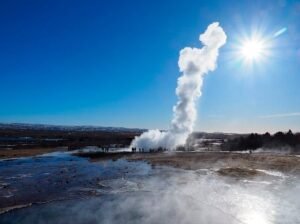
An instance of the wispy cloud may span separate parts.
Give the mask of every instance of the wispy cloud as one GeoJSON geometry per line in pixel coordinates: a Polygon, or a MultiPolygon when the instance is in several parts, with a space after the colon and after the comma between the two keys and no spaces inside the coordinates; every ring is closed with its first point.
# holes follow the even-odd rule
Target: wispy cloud
{"type": "Polygon", "coordinates": [[[264,115],[258,117],[260,118],[280,118],[291,117],[300,116],[300,112],[294,112],[292,113],[288,113],[276,114],[264,115]]]}
{"type": "Polygon", "coordinates": [[[286,32],[287,30],[287,28],[285,27],[281,29],[276,32],[275,32],[273,36],[276,37],[277,37],[286,32]]]}

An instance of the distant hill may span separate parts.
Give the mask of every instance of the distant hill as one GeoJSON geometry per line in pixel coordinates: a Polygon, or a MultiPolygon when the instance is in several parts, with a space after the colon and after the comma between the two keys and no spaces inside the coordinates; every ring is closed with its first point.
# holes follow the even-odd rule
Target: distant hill
{"type": "Polygon", "coordinates": [[[92,126],[73,126],[57,125],[37,124],[17,123],[0,123],[0,129],[4,129],[25,130],[37,130],[58,131],[68,131],[89,132],[95,131],[112,132],[143,132],[147,130],[147,129],[132,128],[116,127],[112,127],[92,126]]]}

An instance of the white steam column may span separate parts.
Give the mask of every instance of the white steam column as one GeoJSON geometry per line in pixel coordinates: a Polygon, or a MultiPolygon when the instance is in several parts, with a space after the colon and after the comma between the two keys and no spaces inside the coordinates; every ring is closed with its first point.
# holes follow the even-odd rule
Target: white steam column
{"type": "Polygon", "coordinates": [[[181,50],[178,64],[182,75],[178,78],[176,92],[178,99],[177,103],[173,108],[173,117],[170,129],[166,132],[162,132],[159,130],[150,130],[137,137],[132,141],[131,146],[140,149],[140,148],[145,150],[162,148],[170,150],[174,150],[177,146],[185,144],[188,136],[192,133],[197,116],[196,102],[201,95],[201,89],[204,75],[210,71],[214,71],[216,68],[216,63],[218,56],[219,48],[225,44],[227,38],[225,33],[221,27],[220,27],[218,22],[214,22],[208,26],[205,32],[200,35],[199,39],[203,45],[203,48],[195,48],[187,47],[181,50]]]}

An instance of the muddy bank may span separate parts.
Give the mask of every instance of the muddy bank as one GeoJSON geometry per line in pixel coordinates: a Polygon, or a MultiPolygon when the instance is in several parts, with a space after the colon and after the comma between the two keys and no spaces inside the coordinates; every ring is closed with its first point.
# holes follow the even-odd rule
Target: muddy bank
{"type": "Polygon", "coordinates": [[[197,152],[193,153],[169,153],[150,155],[141,155],[143,156],[136,155],[132,156],[131,160],[145,160],[155,165],[168,165],[180,168],[196,170],[196,169],[216,167],[216,168],[233,167],[237,167],[251,169],[272,169],[281,171],[285,172],[289,172],[300,173],[300,158],[295,156],[283,155],[266,154],[262,153],[254,154],[232,153],[211,152],[197,152]]]}
{"type": "Polygon", "coordinates": [[[56,152],[62,152],[67,151],[67,149],[62,147],[60,148],[41,148],[23,149],[4,149],[0,150],[0,159],[7,159],[23,157],[30,157],[40,155],[47,153],[56,152]]]}
{"type": "Polygon", "coordinates": [[[76,154],[79,156],[89,157],[92,161],[96,161],[106,159],[116,159],[123,158],[132,161],[145,161],[153,165],[163,165],[186,169],[194,170],[213,167],[217,168],[236,167],[251,169],[271,169],[286,172],[300,173],[300,157],[293,155],[286,155],[270,153],[255,153],[251,154],[245,153],[212,152],[178,152],[156,153],[131,153],[88,153],[76,154]]]}

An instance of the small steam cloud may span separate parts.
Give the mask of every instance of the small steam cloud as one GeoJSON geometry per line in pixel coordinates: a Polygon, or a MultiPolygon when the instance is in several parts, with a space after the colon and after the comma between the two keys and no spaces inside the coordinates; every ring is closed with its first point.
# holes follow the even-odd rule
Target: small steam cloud
{"type": "Polygon", "coordinates": [[[208,26],[205,32],[199,36],[199,40],[204,46],[201,48],[196,48],[186,47],[180,51],[180,54],[178,63],[180,71],[183,74],[178,78],[176,92],[178,99],[177,103],[173,109],[173,117],[169,131],[165,132],[161,132],[160,130],[150,130],[135,138],[131,144],[132,147],[142,148],[146,150],[152,149],[156,149],[160,147],[173,150],[180,145],[184,145],[190,133],[192,133],[197,116],[196,104],[197,100],[201,95],[201,89],[203,82],[203,78],[205,74],[216,69],[216,60],[217,62],[219,48],[225,44],[227,38],[225,33],[221,27],[220,27],[218,22],[214,22],[208,26]]]}

